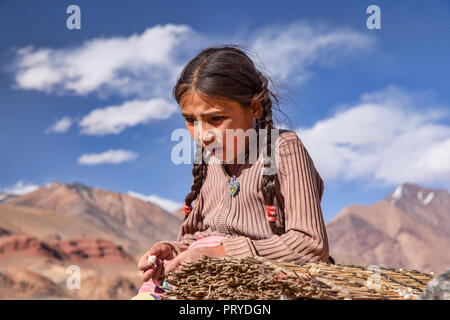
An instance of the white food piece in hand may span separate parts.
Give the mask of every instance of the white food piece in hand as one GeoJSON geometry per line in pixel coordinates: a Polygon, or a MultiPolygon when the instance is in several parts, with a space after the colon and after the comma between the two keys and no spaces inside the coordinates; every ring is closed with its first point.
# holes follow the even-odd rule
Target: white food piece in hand
{"type": "Polygon", "coordinates": [[[153,256],[148,256],[148,259],[147,260],[149,264],[152,264],[156,262],[156,256],[152,255],[153,256]]]}

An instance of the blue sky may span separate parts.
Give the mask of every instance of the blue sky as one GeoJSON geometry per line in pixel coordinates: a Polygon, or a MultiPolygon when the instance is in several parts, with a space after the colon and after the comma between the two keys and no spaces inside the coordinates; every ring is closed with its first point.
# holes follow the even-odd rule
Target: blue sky
{"type": "Polygon", "coordinates": [[[171,201],[181,204],[190,188],[192,164],[175,165],[169,160],[174,143],[170,141],[172,130],[184,127],[184,122],[170,93],[180,68],[202,48],[212,44],[225,42],[245,45],[260,57],[270,73],[290,89],[291,99],[281,106],[310,153],[325,183],[322,209],[327,222],[348,204],[371,204],[379,200],[404,181],[432,188],[450,188],[450,62],[450,1],[193,1],[56,1],[0,1],[0,26],[2,30],[0,45],[0,146],[0,191],[23,192],[54,181],[66,183],[79,181],[88,185],[124,193],[131,192],[171,208],[171,201]],[[66,26],[66,7],[76,3],[81,9],[81,30],[69,30],[66,26]],[[366,7],[375,3],[381,8],[381,30],[368,30],[366,7]],[[128,108],[141,111],[131,115],[128,108]]]}

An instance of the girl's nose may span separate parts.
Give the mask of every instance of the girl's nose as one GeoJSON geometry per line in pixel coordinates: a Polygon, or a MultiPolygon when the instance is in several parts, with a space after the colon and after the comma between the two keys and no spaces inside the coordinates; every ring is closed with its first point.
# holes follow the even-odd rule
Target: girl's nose
{"type": "Polygon", "coordinates": [[[202,139],[203,145],[206,146],[214,142],[215,140],[215,135],[211,131],[207,131],[209,132],[206,132],[202,139]]]}
{"type": "Polygon", "coordinates": [[[221,133],[218,129],[214,128],[208,128],[210,129],[203,130],[202,138],[202,142],[204,146],[206,146],[214,142],[215,141],[220,141],[221,139],[221,133]]]}

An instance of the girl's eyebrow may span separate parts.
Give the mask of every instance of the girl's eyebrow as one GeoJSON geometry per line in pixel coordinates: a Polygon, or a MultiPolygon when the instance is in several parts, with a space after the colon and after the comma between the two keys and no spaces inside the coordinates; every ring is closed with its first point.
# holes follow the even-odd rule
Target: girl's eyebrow
{"type": "MultiPolygon", "coordinates": [[[[226,111],[218,111],[216,112],[204,113],[199,116],[210,116],[218,114],[221,114],[225,112],[226,111]]],[[[192,115],[190,114],[182,113],[182,116],[185,117],[191,117],[192,115]]]]}

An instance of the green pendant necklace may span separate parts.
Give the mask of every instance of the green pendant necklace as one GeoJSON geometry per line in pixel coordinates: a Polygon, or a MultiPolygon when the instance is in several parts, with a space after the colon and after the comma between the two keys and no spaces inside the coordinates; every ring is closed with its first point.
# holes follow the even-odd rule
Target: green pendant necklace
{"type": "MultiPolygon", "coordinates": [[[[228,190],[231,195],[231,196],[235,197],[238,192],[240,187],[240,184],[238,180],[237,182],[236,175],[239,169],[242,164],[240,164],[236,169],[234,172],[232,172],[231,167],[228,167],[232,173],[232,179],[228,184],[228,190]]],[[[257,133],[259,133],[259,125],[257,121],[255,130],[256,128],[257,133]]],[[[249,152],[248,150],[245,155],[245,159],[244,162],[247,159],[249,152]]],[[[230,165],[226,163],[226,167],[230,165]]]]}
{"type": "MultiPolygon", "coordinates": [[[[238,165],[235,171],[234,172],[231,170],[231,166],[228,164],[226,164],[231,172],[232,172],[232,179],[228,184],[228,190],[231,195],[232,196],[236,196],[237,192],[239,191],[240,185],[239,181],[237,181],[236,176],[237,173],[242,164],[238,165]]],[[[248,154],[248,150],[245,155],[245,159],[247,159],[248,154]]]]}

